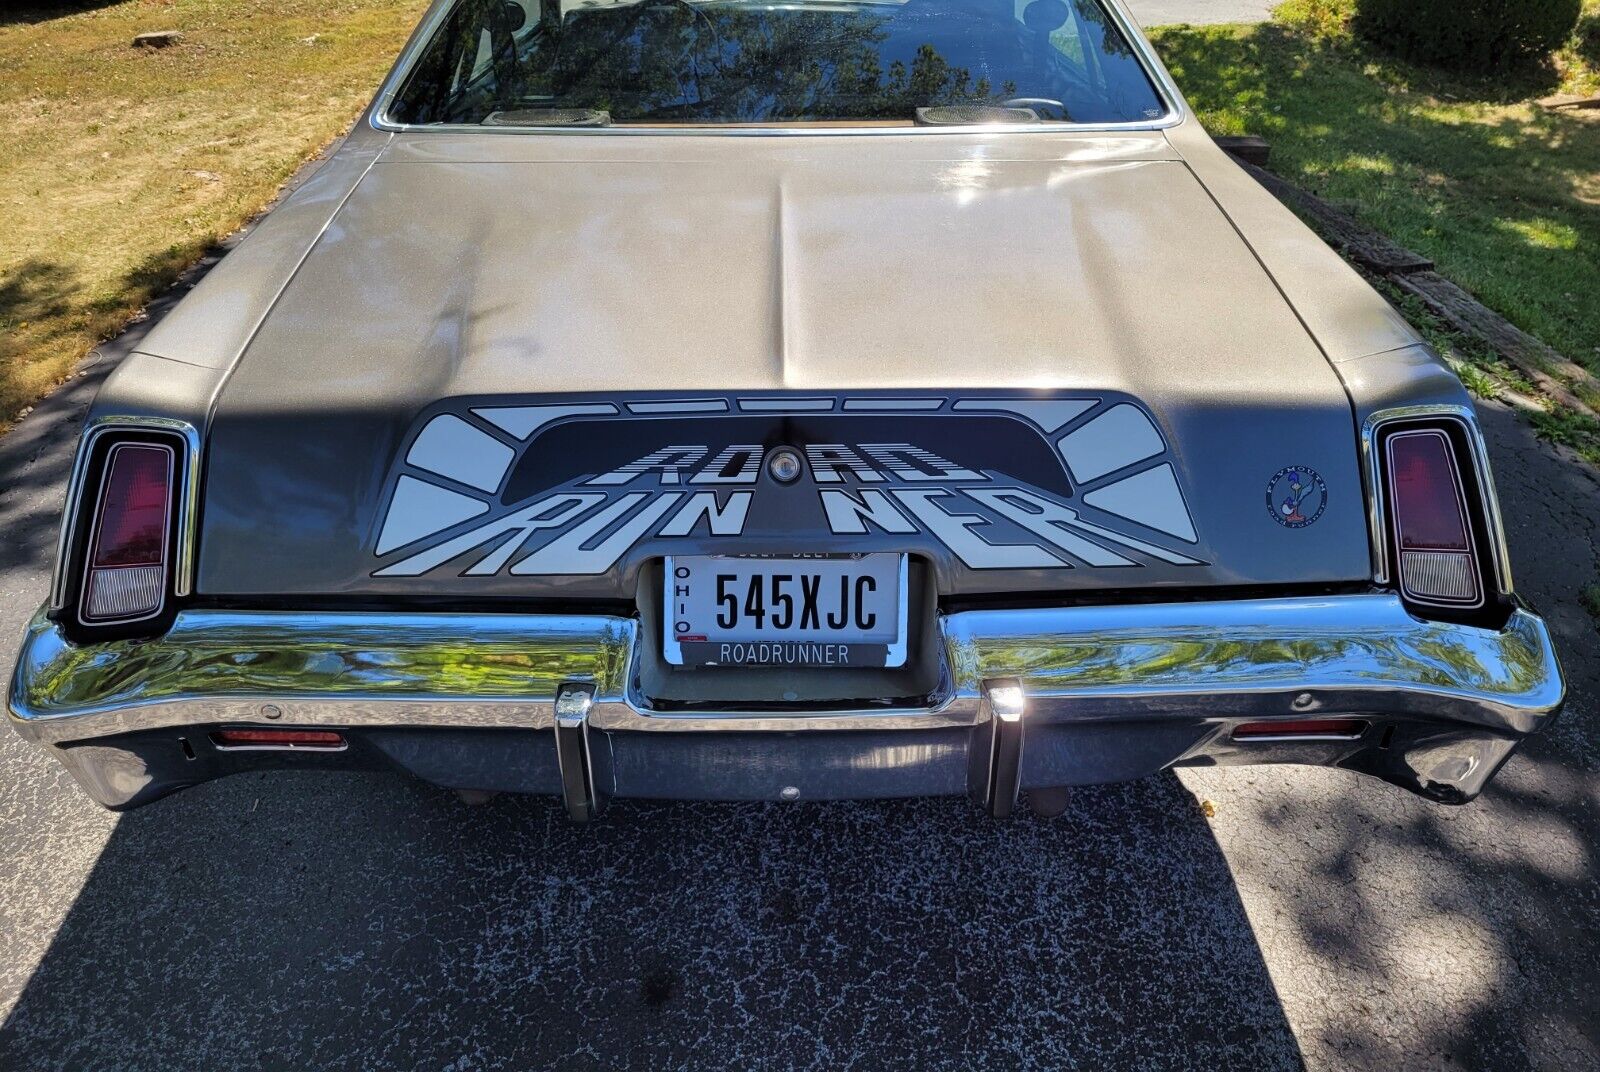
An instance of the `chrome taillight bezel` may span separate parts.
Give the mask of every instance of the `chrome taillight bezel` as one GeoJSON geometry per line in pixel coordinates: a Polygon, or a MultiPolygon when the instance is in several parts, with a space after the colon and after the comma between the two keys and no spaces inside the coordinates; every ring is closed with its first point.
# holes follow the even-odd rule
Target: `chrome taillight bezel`
{"type": "Polygon", "coordinates": [[[1418,405],[1374,412],[1364,424],[1362,442],[1365,457],[1374,563],[1373,580],[1398,591],[1405,603],[1422,617],[1484,622],[1514,602],[1504,528],[1485,443],[1470,407],[1449,405],[1418,405]],[[1442,433],[1450,449],[1478,577],[1478,600],[1471,602],[1440,600],[1408,591],[1401,576],[1398,528],[1394,518],[1388,444],[1394,436],[1414,432],[1442,433]]]}
{"type": "Polygon", "coordinates": [[[178,449],[171,443],[122,438],[109,443],[99,464],[99,480],[91,506],[91,521],[86,535],[78,585],[77,618],[86,627],[104,627],[133,624],[161,616],[171,599],[171,581],[174,559],[171,535],[175,522],[178,449]],[[162,452],[166,459],[166,508],[163,514],[160,560],[154,565],[162,571],[159,600],[152,610],[120,615],[95,615],[90,612],[95,571],[112,567],[97,567],[94,561],[106,516],[107,494],[118,454],[126,450],[154,450],[162,452]]]}
{"type": "MultiPolygon", "coordinates": [[[[1384,458],[1389,523],[1392,533],[1396,580],[1401,593],[1409,602],[1425,606],[1470,610],[1482,607],[1487,599],[1480,543],[1472,516],[1473,512],[1463,483],[1461,460],[1448,432],[1441,428],[1423,425],[1402,427],[1391,431],[1384,439],[1381,447],[1384,458]],[[1444,446],[1444,458],[1449,467],[1456,505],[1467,545],[1464,551],[1451,553],[1465,555],[1469,561],[1472,575],[1472,596],[1458,598],[1419,591],[1412,586],[1406,566],[1407,556],[1413,553],[1404,546],[1405,532],[1400,513],[1399,497],[1396,493],[1395,445],[1402,441],[1416,438],[1437,439],[1444,446]]],[[[1424,549],[1434,553],[1448,553],[1441,549],[1424,549]]]]}

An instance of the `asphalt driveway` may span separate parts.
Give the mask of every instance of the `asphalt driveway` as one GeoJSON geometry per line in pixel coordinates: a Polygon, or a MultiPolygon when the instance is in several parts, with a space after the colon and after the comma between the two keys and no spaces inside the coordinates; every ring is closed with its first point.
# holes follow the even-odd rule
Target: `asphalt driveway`
{"type": "MultiPolygon", "coordinates": [[[[619,804],[591,828],[570,826],[553,800],[509,798],[471,809],[446,792],[385,775],[241,777],[201,787],[119,818],[96,808],[39,750],[0,733],[0,1069],[652,1069],[1368,1068],[1600,1068],[1600,819],[1600,638],[1577,593],[1596,576],[1600,486],[1590,472],[1558,458],[1504,410],[1485,411],[1521,589],[1549,617],[1572,682],[1565,719],[1516,757],[1478,804],[1450,810],[1344,772],[1291,768],[1192,772],[1079,793],[1063,819],[990,823],[962,800],[768,806],[619,804]]],[[[8,651],[44,592],[73,433],[97,381],[148,325],[138,325],[81,379],[44,403],[0,443],[0,651],[8,651]]]]}

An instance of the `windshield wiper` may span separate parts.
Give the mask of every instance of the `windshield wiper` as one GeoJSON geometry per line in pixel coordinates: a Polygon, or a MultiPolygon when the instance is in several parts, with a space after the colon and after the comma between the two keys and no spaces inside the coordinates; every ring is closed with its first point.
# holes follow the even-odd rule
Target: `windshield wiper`
{"type": "Polygon", "coordinates": [[[1041,123],[1041,118],[1032,108],[976,104],[958,104],[918,107],[915,111],[915,120],[918,125],[936,126],[951,125],[1019,124],[1041,123]]]}
{"type": "Polygon", "coordinates": [[[492,112],[481,121],[481,125],[501,127],[606,127],[611,125],[610,113],[606,110],[574,108],[526,108],[528,109],[500,110],[492,112]]]}

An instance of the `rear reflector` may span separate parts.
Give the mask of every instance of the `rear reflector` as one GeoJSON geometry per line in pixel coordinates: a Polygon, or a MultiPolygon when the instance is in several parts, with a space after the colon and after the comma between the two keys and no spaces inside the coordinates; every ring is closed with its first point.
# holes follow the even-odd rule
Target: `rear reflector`
{"type": "Polygon", "coordinates": [[[221,748],[343,749],[346,742],[340,733],[329,731],[277,729],[229,729],[212,732],[211,736],[213,743],[221,748]]]}
{"type": "Polygon", "coordinates": [[[1357,739],[1367,731],[1368,723],[1362,720],[1340,719],[1307,719],[1244,723],[1236,727],[1232,735],[1235,740],[1257,740],[1286,738],[1341,739],[1357,739]]]}
{"type": "Polygon", "coordinates": [[[172,447],[142,443],[125,443],[112,446],[105,464],[90,545],[83,600],[82,620],[94,623],[129,621],[155,616],[162,607],[166,586],[168,537],[175,452],[172,447]]]}
{"type": "Polygon", "coordinates": [[[147,616],[159,610],[164,582],[164,569],[158,565],[90,570],[85,616],[88,621],[104,621],[130,619],[147,616]]]}
{"type": "Polygon", "coordinates": [[[1420,551],[1403,551],[1401,558],[1401,567],[1404,584],[1408,592],[1419,597],[1458,604],[1475,605],[1478,601],[1477,569],[1473,555],[1467,554],[1420,551]]]}
{"type": "Polygon", "coordinates": [[[1387,444],[1392,516],[1397,538],[1399,582],[1404,595],[1421,603],[1471,607],[1481,603],[1480,571],[1473,547],[1463,487],[1452,444],[1444,432],[1434,429],[1401,432],[1390,437],[1387,444]]]}

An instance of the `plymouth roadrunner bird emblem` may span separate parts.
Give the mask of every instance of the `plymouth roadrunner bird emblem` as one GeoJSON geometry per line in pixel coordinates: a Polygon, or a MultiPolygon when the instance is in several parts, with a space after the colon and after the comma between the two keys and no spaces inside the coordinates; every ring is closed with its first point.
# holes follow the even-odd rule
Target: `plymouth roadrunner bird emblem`
{"type": "Polygon", "coordinates": [[[730,398],[476,407],[436,414],[421,425],[396,476],[375,551],[387,561],[375,576],[416,576],[447,567],[461,575],[598,575],[630,553],[683,553],[682,541],[762,541],[801,550],[934,543],[974,570],[1138,567],[1153,561],[1175,566],[1196,565],[1197,535],[1164,439],[1141,406],[1095,399],[730,398]]]}
{"type": "Polygon", "coordinates": [[[1323,515],[1327,502],[1327,490],[1323,479],[1317,471],[1304,466],[1291,466],[1278,471],[1269,482],[1266,498],[1269,510],[1279,524],[1295,529],[1305,528],[1316,522],[1323,515]]]}

